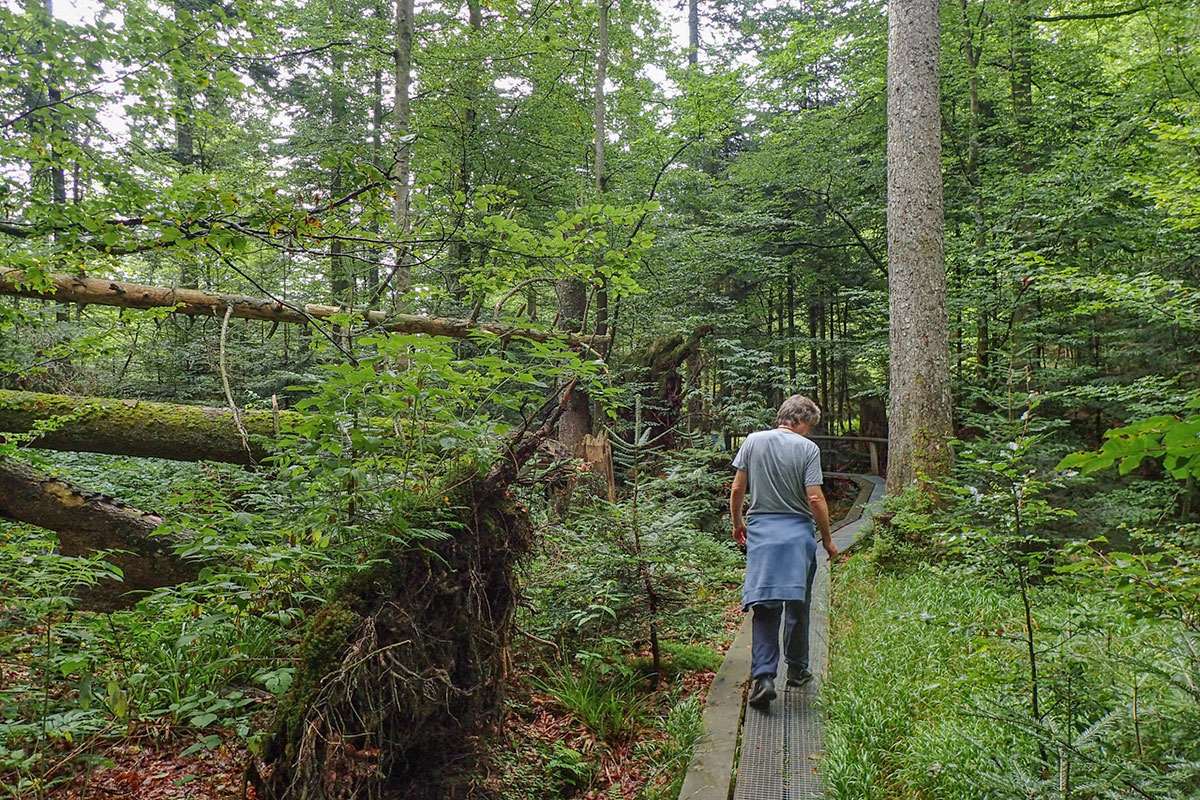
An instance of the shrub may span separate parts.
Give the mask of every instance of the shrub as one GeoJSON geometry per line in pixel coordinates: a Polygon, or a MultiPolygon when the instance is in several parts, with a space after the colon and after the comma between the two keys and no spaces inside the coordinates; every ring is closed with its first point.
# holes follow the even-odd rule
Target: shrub
{"type": "Polygon", "coordinates": [[[568,711],[598,739],[608,742],[615,742],[630,735],[645,716],[645,709],[638,695],[638,687],[635,679],[628,675],[604,675],[592,665],[577,671],[567,668],[554,669],[547,677],[536,682],[536,686],[547,694],[559,705],[568,711]]]}

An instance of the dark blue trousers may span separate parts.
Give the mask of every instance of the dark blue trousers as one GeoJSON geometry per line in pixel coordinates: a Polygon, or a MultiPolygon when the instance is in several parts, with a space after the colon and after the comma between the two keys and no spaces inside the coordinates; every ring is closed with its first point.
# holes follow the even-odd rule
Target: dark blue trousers
{"type": "Polygon", "coordinates": [[[816,570],[815,557],[808,572],[806,598],[802,601],[763,601],[752,604],[752,631],[751,678],[776,677],[780,659],[780,625],[782,619],[783,631],[783,654],[787,664],[802,670],[809,670],[809,623],[812,588],[816,570]]]}

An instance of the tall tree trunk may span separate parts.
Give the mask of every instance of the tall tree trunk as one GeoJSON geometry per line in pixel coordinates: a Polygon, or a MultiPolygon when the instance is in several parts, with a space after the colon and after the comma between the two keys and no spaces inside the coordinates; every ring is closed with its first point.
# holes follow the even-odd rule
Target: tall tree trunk
{"type": "MultiPolygon", "coordinates": [[[[481,60],[473,68],[469,69],[465,80],[463,124],[458,169],[458,188],[463,198],[458,220],[458,230],[450,245],[451,274],[448,288],[455,299],[461,302],[466,299],[466,292],[461,278],[471,270],[472,247],[466,237],[468,210],[471,206],[472,175],[478,117],[479,77],[485,66],[481,60]]],[[[482,29],[482,16],[480,0],[467,0],[469,32],[472,56],[478,53],[479,35],[482,29]]]]}
{"type": "MultiPolygon", "coordinates": [[[[595,79],[593,94],[593,165],[594,187],[598,198],[603,195],[605,184],[604,176],[605,162],[605,85],[608,63],[608,24],[609,0],[597,0],[599,16],[595,79]]],[[[592,420],[590,399],[584,391],[576,390],[569,399],[559,422],[558,440],[572,452],[576,451],[585,435],[591,434],[592,420]]],[[[559,281],[556,286],[559,326],[563,331],[577,332],[583,330],[587,308],[587,290],[583,280],[567,278],[559,281]]],[[[598,299],[596,331],[607,331],[607,293],[602,291],[603,297],[598,299]]]]}
{"type": "Polygon", "coordinates": [[[896,494],[917,479],[934,478],[947,472],[952,457],[948,442],[952,431],[943,235],[943,191],[940,160],[939,55],[938,0],[895,0],[889,6],[888,99],[888,250],[890,313],[890,374],[888,490],[896,494]]]}
{"type": "MultiPolygon", "coordinates": [[[[567,399],[559,423],[557,438],[572,454],[579,447],[584,437],[592,432],[592,419],[590,399],[584,391],[576,389],[567,399]]],[[[575,279],[565,279],[559,281],[556,286],[558,309],[558,326],[560,330],[574,333],[582,330],[586,308],[586,292],[582,281],[575,279]]]]}
{"type": "MultiPolygon", "coordinates": [[[[402,241],[407,237],[410,221],[411,169],[411,96],[414,0],[396,0],[394,35],[395,52],[393,121],[395,154],[390,176],[394,184],[393,221],[395,236],[402,241]]],[[[394,287],[403,302],[408,298],[411,285],[411,268],[409,264],[409,247],[402,243],[395,248],[394,287]]]]}
{"type": "Polygon", "coordinates": [[[827,345],[826,306],[826,301],[823,297],[818,306],[819,311],[818,326],[820,375],[819,380],[819,405],[823,408],[828,407],[829,389],[829,350],[827,345]]]}
{"type": "MultiPolygon", "coordinates": [[[[329,145],[338,152],[346,141],[347,109],[347,93],[344,52],[339,44],[330,48],[331,73],[329,83],[330,102],[329,111],[329,145]]],[[[343,253],[343,242],[335,237],[329,241],[329,278],[333,302],[342,305],[352,303],[351,280],[343,253]]],[[[329,193],[330,199],[342,197],[342,155],[339,151],[330,174],[329,193]]],[[[342,3],[337,0],[331,0],[329,9],[334,36],[340,36],[343,31],[342,3]]]]}
{"type": "MultiPolygon", "coordinates": [[[[1010,21],[1009,32],[1009,52],[1010,62],[1009,77],[1014,129],[1014,155],[1019,171],[1026,176],[1034,172],[1034,146],[1032,141],[1033,85],[1032,77],[1033,61],[1033,25],[1030,19],[1031,0],[1009,0],[1010,21]]],[[[1021,183],[1022,188],[1015,211],[1013,245],[1015,251],[1028,251],[1033,246],[1032,242],[1039,222],[1034,210],[1030,208],[1024,188],[1028,181],[1021,183]]],[[[1010,335],[1004,339],[1011,353],[1015,354],[1021,350],[1017,340],[1024,327],[1018,325],[1009,329],[1010,335]]],[[[1033,325],[1036,349],[1034,363],[1035,368],[1041,365],[1041,345],[1037,338],[1038,325],[1033,325]]],[[[1035,298],[1039,295],[1035,286],[1032,293],[1035,298]]],[[[1016,316],[1018,308],[1014,306],[1011,313],[1016,316]]]]}
{"type": "MultiPolygon", "coordinates": [[[[62,90],[52,79],[47,86],[47,96],[52,107],[50,111],[51,157],[52,163],[50,169],[52,203],[61,209],[65,207],[67,203],[65,171],[62,162],[60,141],[66,136],[60,121],[61,111],[59,105],[62,100],[62,90]]],[[[70,317],[68,308],[61,304],[56,311],[56,321],[67,322],[70,317]]],[[[52,16],[51,0],[46,0],[45,5],[47,16],[52,16]]]]}
{"type": "Polygon", "coordinates": [[[539,305],[538,304],[538,290],[536,286],[531,284],[526,290],[526,305],[525,314],[530,321],[536,322],[538,318],[539,305]]]}
{"type": "MultiPolygon", "coordinates": [[[[382,161],[383,131],[384,112],[383,107],[383,87],[382,70],[377,67],[373,72],[372,120],[371,137],[371,154],[372,162],[377,169],[384,170],[382,161]]],[[[371,263],[368,271],[367,284],[364,288],[364,296],[373,300],[380,283],[380,261],[383,255],[383,248],[378,246],[371,249],[371,263]]],[[[384,15],[383,6],[376,8],[376,13],[381,20],[384,15]]],[[[372,226],[374,233],[379,234],[380,226],[377,220],[372,226]]]]}
{"type": "Polygon", "coordinates": [[[597,0],[598,12],[598,38],[593,103],[593,121],[594,125],[593,148],[593,173],[597,195],[602,195],[605,190],[606,98],[605,89],[609,57],[609,16],[610,0],[597,0]]]}
{"type": "Polygon", "coordinates": [[[1016,149],[1019,168],[1025,174],[1031,173],[1033,168],[1031,143],[1029,139],[1032,116],[1032,69],[1033,39],[1032,22],[1029,18],[1030,0],[1010,0],[1010,87],[1016,132],[1016,149]]]}
{"type": "MultiPolygon", "coordinates": [[[[43,181],[47,181],[48,197],[52,204],[61,207],[66,206],[66,187],[65,172],[62,164],[60,143],[65,134],[60,120],[61,114],[62,88],[57,81],[52,64],[54,55],[49,53],[47,41],[53,24],[53,0],[28,0],[25,12],[38,21],[39,32],[45,34],[46,38],[37,38],[29,47],[31,54],[45,57],[46,72],[40,85],[32,83],[24,89],[30,115],[30,130],[44,137],[43,145],[49,157],[49,165],[43,172],[36,158],[30,166],[30,186],[32,194],[40,194],[43,189],[43,181]]],[[[64,306],[56,309],[56,321],[69,322],[69,312],[64,306]]]]}
{"type": "Polygon", "coordinates": [[[767,285],[767,297],[765,305],[766,309],[766,334],[767,346],[771,348],[771,341],[773,334],[774,314],[773,295],[773,291],[769,283],[767,285]]]}
{"type": "MultiPolygon", "coordinates": [[[[780,374],[785,374],[787,366],[786,326],[786,283],[783,284],[777,294],[776,305],[776,313],[777,327],[775,335],[772,341],[772,345],[775,357],[775,362],[780,374]]],[[[776,386],[772,405],[778,407],[788,395],[788,387],[782,386],[776,386]]]]}
{"type": "Polygon", "coordinates": [[[819,399],[819,358],[817,332],[817,315],[818,305],[810,299],[808,305],[809,368],[812,378],[810,386],[811,393],[819,399]]]}
{"type": "MultiPolygon", "coordinates": [[[[48,111],[50,121],[48,126],[51,142],[51,166],[50,170],[52,203],[64,208],[67,202],[65,172],[62,161],[61,143],[66,134],[61,121],[62,115],[61,103],[63,98],[61,86],[51,70],[46,85],[47,97],[51,107],[48,111]]],[[[44,0],[44,10],[47,22],[53,20],[53,9],[52,0],[44,0]]]]}
{"type": "MultiPolygon", "coordinates": [[[[45,89],[52,81],[49,75],[42,75],[40,69],[35,72],[31,67],[31,72],[38,77],[32,79],[22,88],[29,115],[29,126],[32,137],[47,136],[46,132],[49,127],[45,121],[48,114],[54,113],[54,109],[47,108],[48,98],[45,89]]],[[[40,34],[44,31],[48,34],[52,19],[51,8],[48,4],[48,0],[25,0],[25,14],[38,22],[36,38],[26,44],[25,49],[32,62],[46,58],[47,41],[40,34]]],[[[35,196],[43,191],[45,176],[40,158],[36,153],[30,157],[30,192],[35,196]]]]}
{"type": "Polygon", "coordinates": [[[72,203],[77,204],[82,201],[84,192],[83,183],[82,171],[78,160],[74,160],[72,166],[72,203]]]}
{"type": "MultiPolygon", "coordinates": [[[[969,121],[967,156],[964,166],[964,172],[972,197],[972,222],[974,230],[974,243],[977,253],[985,252],[987,244],[987,232],[980,162],[981,154],[981,135],[983,110],[979,90],[979,70],[983,49],[981,31],[977,42],[975,27],[970,18],[968,0],[960,0],[960,15],[965,37],[963,51],[966,57],[968,71],[969,121]]],[[[976,358],[978,370],[977,379],[986,381],[990,352],[990,302],[978,302],[978,318],[976,324],[976,358]]],[[[960,324],[959,333],[961,338],[962,332],[960,324]]]]}
{"type": "MultiPolygon", "coordinates": [[[[597,0],[599,16],[598,25],[598,45],[593,107],[594,135],[593,170],[595,191],[599,202],[603,201],[606,189],[605,158],[606,134],[606,104],[605,87],[609,57],[609,0],[597,0]]],[[[595,333],[600,336],[608,335],[608,323],[609,301],[607,282],[601,273],[604,260],[603,250],[596,254],[596,266],[598,285],[596,295],[596,318],[595,333]]]]}
{"type": "Polygon", "coordinates": [[[174,158],[183,171],[187,171],[195,164],[195,111],[192,99],[193,87],[186,79],[182,71],[191,57],[193,49],[188,39],[192,34],[192,13],[186,1],[174,0],[172,6],[173,16],[180,42],[179,55],[182,67],[172,67],[172,80],[175,104],[172,113],[175,137],[174,158]]]}
{"type": "Polygon", "coordinates": [[[849,397],[849,357],[844,344],[849,338],[849,322],[851,315],[851,301],[848,297],[843,307],[841,336],[843,344],[843,348],[840,355],[840,360],[842,379],[842,397],[841,404],[842,412],[839,423],[839,432],[844,432],[850,430],[850,419],[851,415],[849,397]]]}
{"type": "MultiPolygon", "coordinates": [[[[191,172],[196,166],[195,139],[195,105],[193,100],[194,82],[187,80],[186,71],[193,57],[193,48],[190,40],[194,27],[192,13],[187,0],[173,0],[171,7],[180,43],[177,62],[172,63],[172,87],[174,95],[174,105],[171,111],[175,138],[173,157],[181,173],[191,172]]],[[[179,260],[179,286],[196,288],[199,284],[199,276],[195,259],[186,254],[179,260]]]]}
{"type": "Polygon", "coordinates": [[[787,326],[789,369],[789,393],[797,392],[797,357],[795,337],[795,281],[794,268],[789,266],[787,281],[787,326]]]}
{"type": "Polygon", "coordinates": [[[690,67],[695,67],[698,62],[699,38],[699,0],[688,0],[688,62],[690,67]]]}

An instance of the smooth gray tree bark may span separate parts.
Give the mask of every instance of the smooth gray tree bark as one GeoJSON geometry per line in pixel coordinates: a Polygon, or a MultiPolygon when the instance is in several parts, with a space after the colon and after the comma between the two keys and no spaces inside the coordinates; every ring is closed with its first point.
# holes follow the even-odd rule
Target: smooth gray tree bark
{"type": "Polygon", "coordinates": [[[690,67],[694,67],[698,62],[699,40],[699,0],[688,0],[688,62],[690,67]]]}
{"type": "MultiPolygon", "coordinates": [[[[607,184],[605,161],[605,150],[607,137],[605,88],[609,57],[609,0],[598,0],[599,19],[597,60],[594,93],[593,121],[594,125],[593,150],[593,177],[597,200],[603,202],[607,184]]],[[[596,253],[596,270],[599,283],[596,293],[596,316],[595,331],[597,335],[608,335],[609,300],[607,283],[601,272],[604,260],[603,250],[596,253]]]]}
{"type": "MultiPolygon", "coordinates": [[[[397,237],[403,238],[409,230],[411,183],[411,95],[414,0],[396,0],[394,32],[395,57],[394,74],[395,92],[392,113],[392,125],[394,133],[395,158],[389,175],[394,183],[393,222],[397,237]]],[[[393,272],[395,289],[403,301],[409,294],[411,283],[408,246],[402,245],[396,248],[393,272]]]]}

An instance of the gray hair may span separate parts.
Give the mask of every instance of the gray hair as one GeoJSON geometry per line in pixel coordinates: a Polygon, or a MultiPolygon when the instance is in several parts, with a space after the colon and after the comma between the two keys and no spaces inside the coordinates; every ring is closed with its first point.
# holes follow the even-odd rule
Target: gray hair
{"type": "Polygon", "coordinates": [[[797,394],[789,397],[781,405],[776,416],[776,425],[785,425],[797,423],[805,423],[815,428],[821,420],[821,410],[813,400],[803,395],[797,394]]]}

